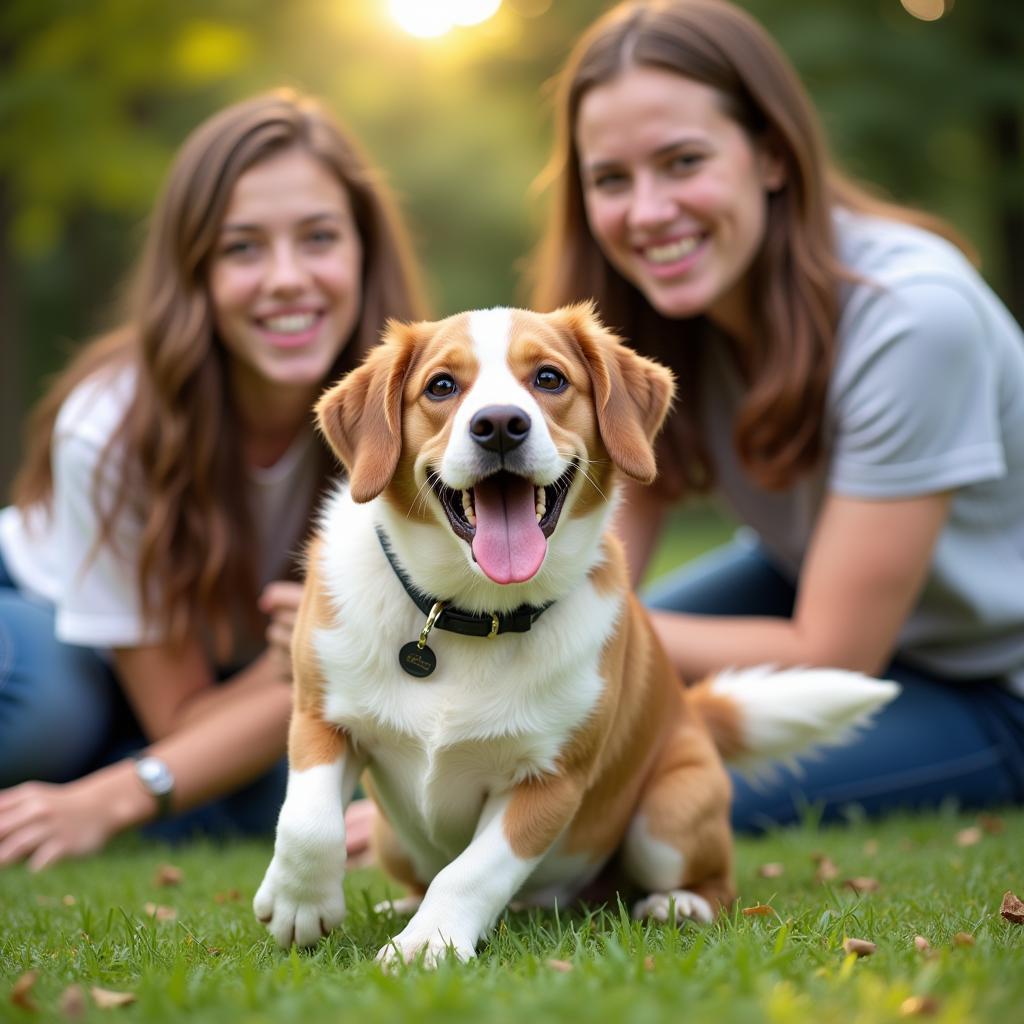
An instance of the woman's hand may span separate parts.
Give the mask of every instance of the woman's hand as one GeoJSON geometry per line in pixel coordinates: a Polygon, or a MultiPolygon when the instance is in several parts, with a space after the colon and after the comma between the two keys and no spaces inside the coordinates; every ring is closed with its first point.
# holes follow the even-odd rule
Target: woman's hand
{"type": "Polygon", "coordinates": [[[82,856],[98,851],[117,833],[134,819],[138,820],[155,810],[154,799],[139,786],[131,764],[121,763],[69,783],[59,784],[28,782],[0,791],[0,868],[26,859],[30,869],[36,871],[64,858],[82,856]]]}
{"type": "Polygon", "coordinates": [[[265,587],[259,598],[259,607],[271,620],[266,632],[268,648],[275,670],[283,680],[291,681],[291,646],[292,636],[303,591],[303,584],[286,581],[273,581],[265,587]]]}

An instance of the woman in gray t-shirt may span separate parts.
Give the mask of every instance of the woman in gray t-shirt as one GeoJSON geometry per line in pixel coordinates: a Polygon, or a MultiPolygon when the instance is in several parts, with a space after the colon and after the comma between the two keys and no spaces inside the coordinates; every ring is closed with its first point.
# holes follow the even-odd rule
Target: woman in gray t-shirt
{"type": "Polygon", "coordinates": [[[674,367],[681,395],[660,444],[658,485],[629,492],[620,524],[636,579],[641,577],[668,509],[685,494],[715,490],[747,528],[732,545],[685,569],[651,596],[655,626],[684,679],[693,680],[730,664],[833,665],[896,678],[904,691],[853,744],[806,763],[806,772],[755,792],[738,779],[734,819],[740,828],[793,819],[806,802],[821,802],[827,816],[854,802],[872,811],[958,799],[965,805],[1024,801],[1024,335],[941,223],[871,198],[840,175],[828,157],[814,111],[792,68],[759,23],[724,0],[626,3],[604,15],[578,44],[562,76],[555,204],[537,268],[538,307],[595,297],[605,319],[641,350],[674,367]]]}

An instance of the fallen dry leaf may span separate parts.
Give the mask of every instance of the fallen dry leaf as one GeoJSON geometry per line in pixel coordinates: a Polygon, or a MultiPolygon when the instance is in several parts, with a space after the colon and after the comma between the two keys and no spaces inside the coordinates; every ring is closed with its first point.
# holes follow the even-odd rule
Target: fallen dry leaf
{"type": "Polygon", "coordinates": [[[85,992],[79,984],[73,984],[66,988],[60,997],[58,1005],[62,1013],[71,1020],[78,1020],[84,1016],[87,1008],[85,992]]]}
{"type": "Polygon", "coordinates": [[[176,919],[177,915],[177,911],[171,907],[156,904],[152,902],[145,902],[144,907],[145,913],[149,916],[154,918],[158,921],[167,921],[176,919]]]}
{"type": "Polygon", "coordinates": [[[183,871],[179,868],[173,865],[164,863],[159,865],[156,869],[154,877],[154,885],[161,887],[171,887],[180,885],[184,877],[183,871]]]}
{"type": "Polygon", "coordinates": [[[821,857],[818,861],[818,865],[815,874],[816,881],[821,882],[825,882],[835,879],[839,873],[839,869],[831,859],[827,857],[821,857]]]}
{"type": "Polygon", "coordinates": [[[75,897],[70,894],[66,894],[62,899],[63,905],[68,906],[72,906],[76,905],[77,901],[75,897]]]}
{"type": "Polygon", "coordinates": [[[775,878],[784,875],[784,865],[780,863],[771,862],[773,863],[766,863],[760,866],[757,873],[760,877],[767,878],[775,878]]]}
{"type": "Polygon", "coordinates": [[[847,954],[852,953],[859,957],[869,956],[875,953],[877,949],[876,944],[867,940],[855,938],[846,938],[843,943],[843,949],[847,954]]]}
{"type": "Polygon", "coordinates": [[[131,1004],[137,1000],[137,996],[133,993],[113,991],[94,986],[89,989],[95,1004],[99,1009],[111,1009],[131,1004]]]}
{"type": "Polygon", "coordinates": [[[1003,819],[999,817],[991,815],[979,815],[978,819],[978,823],[985,833],[992,835],[996,835],[1002,833],[1005,828],[1005,823],[1003,819]]]}
{"type": "Polygon", "coordinates": [[[741,909],[744,916],[763,916],[775,914],[774,910],[770,905],[759,904],[741,909]]]}
{"type": "Polygon", "coordinates": [[[238,902],[241,898],[241,894],[238,889],[234,888],[224,892],[218,892],[214,894],[214,901],[219,904],[227,902],[238,902]]]}
{"type": "Polygon", "coordinates": [[[1001,916],[1006,920],[1011,923],[1019,925],[1024,924],[1024,902],[1015,895],[1012,891],[1008,890],[1003,896],[1000,912],[1001,916]]]}
{"type": "Polygon", "coordinates": [[[927,1016],[936,1014],[939,1010],[941,1005],[938,1000],[930,996],[913,996],[904,1000],[900,1007],[900,1016],[927,1016]]]}
{"type": "Polygon", "coordinates": [[[976,845],[982,840],[983,836],[982,830],[976,826],[972,826],[956,833],[955,840],[957,846],[966,847],[976,845]]]}
{"type": "Polygon", "coordinates": [[[955,946],[964,947],[975,946],[975,940],[973,935],[962,931],[954,934],[952,941],[955,946]]]}
{"type": "Polygon", "coordinates": [[[913,939],[915,948],[920,952],[925,952],[930,950],[931,946],[927,938],[920,935],[918,935],[913,939]]]}
{"type": "Polygon", "coordinates": [[[843,885],[857,893],[867,893],[877,891],[880,887],[880,883],[874,878],[863,876],[859,876],[845,880],[843,885]]]}
{"type": "Polygon", "coordinates": [[[868,856],[875,856],[879,851],[880,846],[877,839],[872,838],[865,841],[863,848],[863,852],[868,856]]]}
{"type": "Polygon", "coordinates": [[[30,995],[39,975],[37,970],[29,970],[21,975],[15,982],[10,991],[10,1003],[30,1012],[37,1012],[38,1007],[30,995]]]}
{"type": "Polygon", "coordinates": [[[650,955],[644,958],[643,964],[645,971],[653,971],[655,967],[655,962],[653,956],[650,955]]]}
{"type": "Polygon", "coordinates": [[[548,959],[545,964],[550,968],[556,971],[565,973],[573,970],[573,965],[569,962],[557,959],[548,959]]]}

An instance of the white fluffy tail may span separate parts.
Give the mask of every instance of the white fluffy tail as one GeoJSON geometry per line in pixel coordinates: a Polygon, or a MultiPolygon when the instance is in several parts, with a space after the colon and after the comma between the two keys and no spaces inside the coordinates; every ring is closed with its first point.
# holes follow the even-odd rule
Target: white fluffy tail
{"type": "Polygon", "coordinates": [[[724,758],[743,772],[758,775],[770,771],[772,761],[793,764],[794,757],[811,753],[816,748],[849,742],[880,708],[895,698],[901,689],[895,682],[873,679],[855,672],[821,668],[776,669],[769,665],[752,668],[725,670],[691,691],[695,705],[706,720],[724,758]]]}

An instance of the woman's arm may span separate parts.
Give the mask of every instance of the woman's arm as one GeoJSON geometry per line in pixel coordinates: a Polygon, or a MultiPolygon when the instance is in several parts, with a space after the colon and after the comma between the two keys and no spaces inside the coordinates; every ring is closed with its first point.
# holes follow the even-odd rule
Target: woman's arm
{"type": "Polygon", "coordinates": [[[826,498],[800,577],[793,619],[715,617],[652,611],[655,628],[684,679],[692,681],[726,667],[770,663],[778,665],[825,665],[876,674],[889,662],[901,629],[924,583],[934,548],[948,515],[949,494],[938,494],[909,499],[873,501],[834,496],[826,498]]]}
{"type": "MultiPolygon", "coordinates": [[[[280,655],[271,647],[239,674],[217,686],[198,641],[183,650],[160,645],[118,650],[114,658],[121,683],[146,734],[153,742],[147,751],[165,761],[176,778],[172,809],[179,812],[226,794],[260,775],[285,753],[292,690],[281,670],[280,655]]],[[[120,761],[67,784],[26,783],[0,793],[0,865],[27,858],[33,870],[68,856],[86,854],[100,849],[117,832],[149,821],[157,812],[156,800],[140,784],[131,761],[120,761]]]]}

